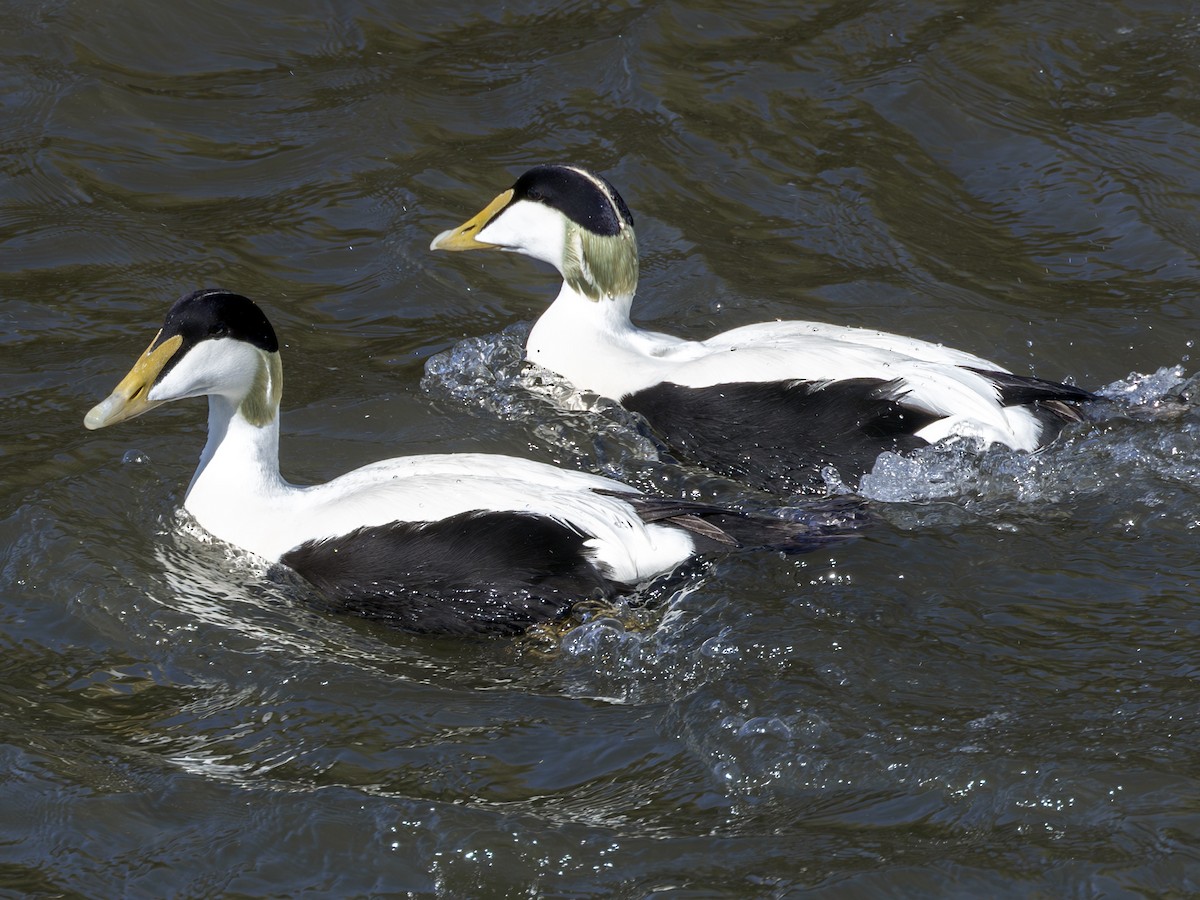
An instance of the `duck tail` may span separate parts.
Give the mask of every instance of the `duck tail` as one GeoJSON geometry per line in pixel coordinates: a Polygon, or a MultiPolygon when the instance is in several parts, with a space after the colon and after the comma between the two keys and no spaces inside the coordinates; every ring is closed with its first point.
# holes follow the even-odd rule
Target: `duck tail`
{"type": "Polygon", "coordinates": [[[694,535],[699,550],[768,549],[791,553],[808,552],[827,545],[852,538],[875,522],[875,516],[862,499],[850,497],[829,498],[800,506],[762,510],[737,510],[705,503],[642,496],[634,497],[622,496],[636,508],[642,521],[674,525],[694,535]]]}

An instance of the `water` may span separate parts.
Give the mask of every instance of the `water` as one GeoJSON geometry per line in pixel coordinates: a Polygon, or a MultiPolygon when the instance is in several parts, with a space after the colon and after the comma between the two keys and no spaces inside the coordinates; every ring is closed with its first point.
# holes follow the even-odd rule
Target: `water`
{"type": "Polygon", "coordinates": [[[1200,15],[1192,3],[805,3],[505,4],[87,3],[0,3],[0,324],[0,891],[8,895],[816,896],[1184,896],[1200,889],[1197,618],[1200,440],[1193,356],[1198,320],[1200,15]],[[147,344],[169,301],[198,285],[223,284],[261,301],[284,340],[283,470],[295,481],[319,480],[382,456],[457,449],[508,452],[618,475],[651,490],[758,505],[788,503],[671,463],[618,407],[521,372],[519,341],[556,287],[549,272],[523,258],[431,255],[429,238],[473,212],[530,164],[561,159],[594,166],[616,183],[636,215],[643,260],[638,322],[695,338],[762,318],[814,318],[938,339],[1046,378],[1068,378],[1118,400],[1036,457],[953,445],[881,462],[865,484],[881,520],[866,538],[812,556],[742,555],[712,559],[627,607],[592,611],[514,642],[434,641],[311,610],[297,593],[194,531],[176,512],[203,438],[203,404],[177,404],[108,431],[85,433],[81,419],[147,344]]]}

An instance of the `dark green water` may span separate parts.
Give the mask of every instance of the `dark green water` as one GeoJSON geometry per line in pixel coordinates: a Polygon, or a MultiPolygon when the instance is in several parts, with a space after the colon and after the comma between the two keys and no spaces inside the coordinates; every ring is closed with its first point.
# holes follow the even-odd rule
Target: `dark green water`
{"type": "Polygon", "coordinates": [[[1200,317],[1200,8],[1189,2],[646,3],[643,4],[0,2],[0,893],[73,896],[1180,897],[1200,891],[1200,490],[1200,421],[1187,380],[1200,317]],[[523,388],[508,327],[531,323],[557,287],[548,271],[520,258],[431,255],[429,238],[476,210],[529,164],[570,160],[603,170],[634,209],[643,256],[639,322],[695,337],[765,318],[815,318],[944,340],[1013,368],[1130,397],[1130,413],[1105,413],[1038,457],[942,449],[881,468],[867,485],[885,521],[865,539],[807,558],[748,555],[715,560],[686,583],[662,588],[654,610],[578,624],[554,639],[473,643],[419,639],[309,610],[259,581],[251,564],[189,530],[175,515],[203,440],[204,404],[177,404],[118,428],[88,434],[81,417],[125,373],[179,293],[212,284],[259,299],[285,341],[283,465],[293,481],[320,480],[376,458],[427,451],[498,450],[613,473],[649,487],[738,499],[737,488],[655,461],[650,446],[610,411],[554,411],[523,388]],[[1163,395],[1184,396],[1183,409],[1159,415],[1163,395]]]}

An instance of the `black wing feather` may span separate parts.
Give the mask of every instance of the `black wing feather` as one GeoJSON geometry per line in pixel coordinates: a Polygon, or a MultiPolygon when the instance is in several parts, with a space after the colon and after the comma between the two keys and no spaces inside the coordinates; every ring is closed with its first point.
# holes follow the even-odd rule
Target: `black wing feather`
{"type": "Polygon", "coordinates": [[[1078,404],[1100,401],[1101,397],[1082,388],[1035,377],[967,367],[972,371],[990,380],[998,391],[1001,403],[1005,406],[1025,406],[1033,413],[1042,427],[1038,443],[1045,445],[1054,439],[1065,426],[1083,419],[1078,404]]]}
{"type": "Polygon", "coordinates": [[[846,539],[875,521],[864,502],[856,498],[842,497],[787,510],[752,511],[736,510],[700,502],[637,495],[615,494],[632,505],[642,521],[672,525],[692,533],[699,551],[725,551],[735,548],[769,549],[795,553],[807,552],[828,544],[846,539]]]}
{"type": "Polygon", "coordinates": [[[1010,373],[965,367],[989,380],[997,387],[1001,402],[1005,406],[1017,406],[1054,401],[1073,404],[1092,402],[1100,399],[1096,394],[1075,386],[1030,376],[1023,376],[1010,373]]]}

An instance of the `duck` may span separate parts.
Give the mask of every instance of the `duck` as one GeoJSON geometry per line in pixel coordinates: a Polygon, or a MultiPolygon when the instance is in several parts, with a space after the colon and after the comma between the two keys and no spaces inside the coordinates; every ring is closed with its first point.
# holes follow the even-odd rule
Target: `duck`
{"type": "Polygon", "coordinates": [[[642,416],[665,448],[685,460],[776,495],[821,492],[840,483],[855,489],[883,452],[906,453],[950,438],[974,439],[982,449],[998,444],[1018,451],[1038,451],[1083,415],[1081,407],[1100,398],[1079,387],[1012,372],[980,356],[927,341],[877,330],[810,321],[773,321],[744,325],[700,341],[638,328],[630,319],[640,269],[632,212],[612,184],[594,171],[570,163],[533,166],[465,223],[437,234],[430,246],[433,251],[496,250],[524,255],[554,266],[563,280],[558,294],[534,324],[525,342],[526,360],[565,379],[577,390],[595,392],[642,416]]]}
{"type": "Polygon", "coordinates": [[[746,546],[749,541],[791,552],[810,550],[835,538],[836,525],[826,517],[785,517],[648,495],[614,479],[518,457],[484,453],[414,455],[377,461],[319,484],[297,486],[282,478],[279,462],[280,409],[283,383],[279,340],[262,308],[245,296],[216,287],[186,293],[171,305],[156,336],[112,392],[85,415],[85,428],[94,430],[122,423],[169,402],[204,396],[208,401],[207,438],[182,506],[210,536],[268,562],[268,570],[294,573],[329,608],[385,621],[411,632],[466,635],[511,634],[566,616],[577,601],[624,594],[704,553],[746,546]]]}

